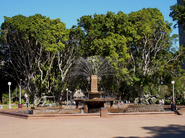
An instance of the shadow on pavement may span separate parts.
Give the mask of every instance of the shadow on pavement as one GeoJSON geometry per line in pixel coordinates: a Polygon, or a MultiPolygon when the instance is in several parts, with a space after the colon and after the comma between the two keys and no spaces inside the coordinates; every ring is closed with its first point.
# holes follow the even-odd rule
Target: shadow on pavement
{"type": "Polygon", "coordinates": [[[140,137],[112,137],[115,138],[142,138],[140,137]]]}
{"type": "MultiPolygon", "coordinates": [[[[142,128],[151,132],[147,132],[153,136],[151,137],[147,137],[150,138],[185,138],[185,126],[179,125],[170,125],[168,126],[163,126],[165,127],[160,126],[148,127],[144,127],[142,128]]],[[[117,136],[119,137],[112,137],[115,138],[140,138],[138,137],[123,137],[117,136]]]]}

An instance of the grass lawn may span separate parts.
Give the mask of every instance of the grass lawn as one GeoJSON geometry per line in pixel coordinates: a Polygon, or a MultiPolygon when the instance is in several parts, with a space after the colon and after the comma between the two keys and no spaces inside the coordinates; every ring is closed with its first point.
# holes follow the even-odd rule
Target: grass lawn
{"type": "MultiPolygon", "coordinates": [[[[18,105],[11,105],[11,109],[14,109],[18,108],[18,105]]],[[[9,109],[9,105],[2,105],[3,107],[3,109],[9,109]]]]}
{"type": "MultiPolygon", "coordinates": [[[[3,106],[3,109],[9,109],[9,105],[7,104],[0,104],[1,105],[3,106]]],[[[18,108],[18,104],[14,104],[16,105],[11,105],[11,109],[17,109],[18,108]]],[[[22,108],[26,108],[26,104],[22,104],[22,108]]],[[[33,104],[30,104],[29,107],[33,107],[33,104]]]]}

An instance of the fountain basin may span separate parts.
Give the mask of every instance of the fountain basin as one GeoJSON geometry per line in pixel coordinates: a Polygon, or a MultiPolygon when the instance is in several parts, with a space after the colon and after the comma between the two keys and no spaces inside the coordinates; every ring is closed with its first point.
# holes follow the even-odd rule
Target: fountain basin
{"type": "MultiPolygon", "coordinates": [[[[44,119],[65,118],[81,118],[92,117],[92,118],[96,117],[100,117],[101,114],[99,113],[84,113],[86,114],[78,113],[74,113],[67,112],[69,113],[53,114],[26,114],[26,110],[29,110],[28,109],[23,109],[25,108],[21,109],[4,109],[0,110],[0,114],[7,115],[8,115],[11,117],[17,117],[25,119],[44,119]]],[[[142,110],[139,112],[125,112],[123,111],[129,107],[129,106],[131,107],[133,105],[125,105],[123,106],[125,107],[121,106],[116,107],[118,108],[108,107],[103,110],[108,110],[108,116],[106,115],[108,117],[113,118],[111,117],[124,116],[149,116],[153,115],[156,116],[160,116],[175,115],[173,111],[169,111],[163,110],[165,111],[156,112],[154,109],[153,112],[143,112],[143,110],[142,110]]],[[[181,107],[182,106],[176,106],[178,107],[176,108],[185,109],[185,106],[181,107]]],[[[169,109],[170,107],[170,105],[164,106],[165,109],[169,109]]],[[[138,105],[135,107],[137,108],[137,106],[142,106],[145,107],[145,106],[150,107],[147,105],[138,105]]],[[[62,109],[68,111],[72,110],[76,110],[74,109],[62,109]]],[[[153,106],[157,106],[159,105],[155,105],[153,106]]],[[[101,109],[103,109],[102,107],[101,109]]],[[[146,109],[148,108],[144,108],[146,109]]],[[[80,111],[79,109],[78,111],[80,111]]]]}
{"type": "Polygon", "coordinates": [[[100,109],[101,107],[105,107],[106,106],[105,102],[106,103],[105,99],[100,99],[96,98],[98,99],[86,99],[85,101],[84,112],[87,113],[99,113],[100,111],[100,109]]]}
{"type": "Polygon", "coordinates": [[[81,110],[79,109],[44,109],[42,110],[33,110],[33,114],[74,114],[81,113],[81,110]]]}

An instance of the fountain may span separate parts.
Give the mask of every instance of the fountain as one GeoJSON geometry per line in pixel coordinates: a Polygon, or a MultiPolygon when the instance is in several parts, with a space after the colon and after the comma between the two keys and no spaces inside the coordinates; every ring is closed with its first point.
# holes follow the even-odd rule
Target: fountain
{"type": "Polygon", "coordinates": [[[140,99],[136,98],[135,102],[135,105],[124,105],[118,106],[113,108],[113,102],[116,98],[104,98],[104,91],[98,91],[98,85],[101,81],[101,77],[105,75],[110,75],[112,72],[111,65],[110,67],[110,62],[105,58],[103,58],[98,56],[94,56],[86,59],[82,58],[81,58],[77,61],[77,65],[74,68],[74,72],[73,70],[72,75],[78,75],[85,76],[87,80],[90,85],[90,91],[88,91],[84,92],[84,95],[81,91],[77,91],[74,95],[75,99],[72,99],[75,101],[76,105],[76,109],[71,107],[66,109],[61,107],[44,107],[42,106],[46,106],[46,100],[47,98],[51,98],[53,97],[48,97],[43,94],[43,100],[38,101],[38,106],[40,105],[43,107],[34,107],[33,109],[25,111],[19,111],[14,113],[9,113],[12,114],[19,115],[16,113],[22,113],[20,116],[31,117],[56,117],[77,116],[94,116],[99,114],[82,114],[85,113],[96,113],[100,112],[100,116],[102,117],[106,117],[109,115],[121,115],[125,114],[128,115],[132,115],[132,113],[140,115],[145,114],[151,114],[151,112],[155,112],[152,114],[173,114],[170,112],[164,112],[163,107],[160,105],[155,105],[156,99],[154,96],[146,95],[144,95],[145,99],[140,99]],[[145,101],[146,104],[152,103],[152,105],[145,105],[140,102],[138,101],[145,101]],[[78,108],[78,104],[81,102],[85,106],[78,108]],[[110,107],[107,108],[106,105],[107,102],[110,102],[110,107]],[[32,116],[27,115],[23,115],[23,112],[26,114],[32,114],[32,116]],[[36,115],[38,114],[44,114],[42,115],[36,115]],[[110,113],[112,114],[108,114],[108,112],[110,113]],[[141,103],[141,105],[137,105],[140,104],[141,103]],[[69,115],[64,115],[67,114],[69,115]]]}
{"type": "Polygon", "coordinates": [[[100,80],[100,78],[98,79],[97,75],[91,75],[91,91],[85,92],[84,93],[87,98],[88,96],[88,99],[84,99],[82,94],[77,97],[76,95],[76,98],[74,100],[76,104],[77,109],[78,107],[79,102],[81,102],[85,103],[84,108],[84,112],[87,113],[96,113],[101,111],[99,110],[103,107],[106,108],[106,102],[110,102],[110,105],[112,108],[113,102],[115,99],[116,98],[109,98],[107,99],[103,98],[104,92],[102,91],[98,91],[98,80],[100,80]]]}
{"type": "MultiPolygon", "coordinates": [[[[112,71],[110,63],[106,58],[104,58],[97,56],[93,56],[86,59],[81,58],[77,61],[77,65],[75,68],[75,75],[81,75],[87,77],[88,82],[91,83],[91,91],[88,91],[84,93],[87,98],[88,99],[74,99],[74,100],[76,103],[77,104],[80,102],[84,102],[85,103],[84,108],[84,112],[87,113],[96,113],[101,111],[99,110],[103,107],[106,107],[106,102],[110,102],[111,107],[112,106],[115,99],[113,98],[111,98],[107,99],[103,98],[104,92],[102,91],[98,91],[98,82],[102,81],[101,80],[101,77],[105,75],[109,75],[111,72],[112,71]]],[[[79,107],[78,106],[78,105],[75,106],[79,107]]]]}
{"type": "Polygon", "coordinates": [[[91,91],[89,92],[85,92],[85,94],[88,98],[89,96],[89,99],[85,99],[84,112],[87,113],[93,113],[100,112],[100,110],[102,107],[106,108],[106,103],[108,100],[111,104],[110,103],[111,107],[113,105],[113,101],[116,99],[112,98],[108,99],[103,98],[104,92],[102,91],[98,91],[97,80],[98,80],[97,75],[91,75],[91,91]]]}

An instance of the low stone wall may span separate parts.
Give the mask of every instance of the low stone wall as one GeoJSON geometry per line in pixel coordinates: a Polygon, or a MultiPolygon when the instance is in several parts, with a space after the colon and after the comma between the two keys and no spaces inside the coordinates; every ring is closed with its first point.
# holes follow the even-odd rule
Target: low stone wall
{"type": "Polygon", "coordinates": [[[125,113],[127,110],[127,108],[108,108],[108,112],[111,113],[125,113]]]}
{"type": "Polygon", "coordinates": [[[41,110],[42,108],[42,110],[45,109],[63,109],[63,107],[61,106],[58,106],[54,107],[31,107],[31,109],[41,110]]]}
{"type": "Polygon", "coordinates": [[[81,113],[81,109],[46,109],[42,110],[33,110],[33,114],[72,114],[81,113]]]}
{"type": "Polygon", "coordinates": [[[126,111],[127,112],[159,112],[163,111],[163,107],[160,105],[129,105],[126,111]]]}
{"type": "MultiPolygon", "coordinates": [[[[76,118],[94,118],[99,118],[97,117],[108,118],[106,117],[111,118],[117,117],[136,116],[160,116],[175,115],[174,112],[170,111],[166,112],[135,112],[117,113],[108,113],[108,111],[105,107],[105,109],[102,109],[100,113],[91,113],[93,114],[87,113],[89,114],[81,113],[70,113],[70,109],[69,112],[65,114],[64,113],[60,114],[25,114],[17,113],[13,112],[3,111],[3,109],[0,110],[0,115],[7,115],[11,117],[16,117],[24,119],[59,119],[76,118]],[[71,114],[68,114],[69,113],[71,114]]],[[[66,111],[68,111],[67,110],[63,110],[66,111]]]]}

